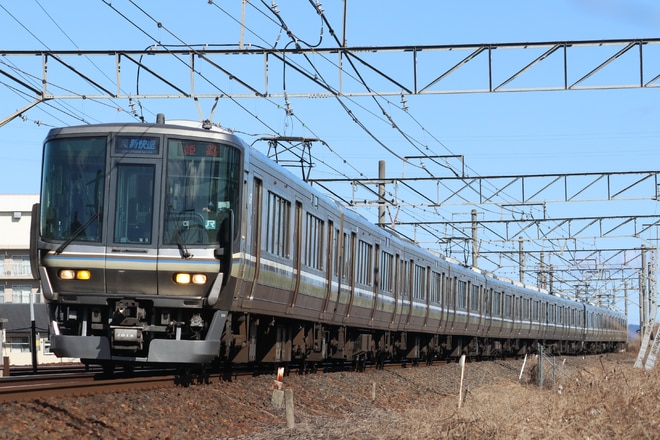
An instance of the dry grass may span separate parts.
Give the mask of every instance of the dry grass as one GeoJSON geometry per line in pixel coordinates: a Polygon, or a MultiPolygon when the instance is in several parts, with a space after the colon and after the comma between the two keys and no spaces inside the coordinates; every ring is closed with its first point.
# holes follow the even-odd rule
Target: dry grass
{"type": "Polygon", "coordinates": [[[412,439],[651,439],[660,437],[660,366],[650,372],[633,367],[636,351],[632,352],[603,356],[557,358],[543,362],[544,384],[541,388],[536,381],[537,361],[533,356],[526,364],[523,377],[519,380],[523,360],[472,362],[466,365],[462,407],[458,408],[461,368],[458,363],[437,363],[430,368],[412,367],[381,370],[369,369],[360,373],[341,372],[286,376],[283,386],[294,395],[295,428],[287,428],[284,408],[276,407],[271,400],[274,376],[264,375],[242,380],[194,386],[66,398],[49,398],[0,405],[0,438],[15,439],[47,438],[200,439],[352,439],[367,440],[412,439]]]}
{"type": "MultiPolygon", "coordinates": [[[[481,383],[476,377],[467,377],[465,401],[459,409],[457,393],[416,393],[419,397],[402,405],[387,406],[365,401],[353,403],[349,412],[333,416],[313,414],[297,405],[295,429],[275,428],[249,438],[278,438],[300,439],[305,438],[328,439],[452,439],[459,438],[480,439],[484,438],[547,439],[629,439],[658,438],[660,433],[660,377],[657,371],[650,372],[633,368],[634,354],[607,357],[571,358],[557,362],[553,382],[552,365],[544,362],[544,387],[539,387],[535,377],[536,365],[530,365],[522,382],[518,381],[517,373],[511,371],[510,377],[491,378],[490,383],[470,389],[470,382],[481,383]]],[[[353,394],[345,390],[347,398],[353,394]]]]}

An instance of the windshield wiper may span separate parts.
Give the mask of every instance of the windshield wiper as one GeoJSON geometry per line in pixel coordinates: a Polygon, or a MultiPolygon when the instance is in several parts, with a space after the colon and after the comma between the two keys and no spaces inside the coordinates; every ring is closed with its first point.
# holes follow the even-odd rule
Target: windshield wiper
{"type": "Polygon", "coordinates": [[[71,243],[95,220],[100,216],[100,211],[98,211],[93,215],[83,224],[78,227],[65,242],[64,242],[55,250],[55,254],[61,254],[65,248],[71,243]]]}

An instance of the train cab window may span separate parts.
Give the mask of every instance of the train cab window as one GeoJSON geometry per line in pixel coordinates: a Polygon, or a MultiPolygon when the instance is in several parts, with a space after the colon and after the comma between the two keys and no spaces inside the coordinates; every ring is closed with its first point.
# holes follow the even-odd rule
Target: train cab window
{"type": "Polygon", "coordinates": [[[164,242],[168,244],[211,244],[230,240],[229,233],[232,229],[235,239],[239,231],[239,200],[242,182],[242,168],[240,164],[240,150],[231,146],[199,141],[171,139],[168,142],[166,177],[164,242]]]}
{"type": "Polygon", "coordinates": [[[45,143],[43,158],[43,178],[41,190],[41,235],[43,239],[71,240],[94,242],[101,241],[101,229],[99,225],[102,219],[105,188],[106,149],[107,143],[106,137],[76,137],[55,139],[45,143]]]}
{"type": "Polygon", "coordinates": [[[150,244],[152,240],[152,227],[155,169],[153,165],[122,165],[117,166],[117,193],[115,207],[115,215],[113,239],[115,243],[150,244]]]}

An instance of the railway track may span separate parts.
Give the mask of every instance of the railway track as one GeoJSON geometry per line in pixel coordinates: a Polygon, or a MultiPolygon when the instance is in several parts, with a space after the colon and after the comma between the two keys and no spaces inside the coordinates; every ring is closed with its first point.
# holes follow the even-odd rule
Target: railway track
{"type": "Polygon", "coordinates": [[[76,396],[115,392],[143,390],[174,386],[174,374],[160,374],[155,376],[115,377],[108,378],[96,373],[83,373],[66,373],[8,377],[0,378],[0,403],[25,400],[31,400],[49,397],[76,396]]]}
{"type": "MultiPolygon", "coordinates": [[[[221,381],[231,381],[247,379],[256,376],[269,376],[277,377],[277,369],[271,365],[237,365],[229,371],[214,370],[204,377],[196,373],[184,374],[186,370],[160,369],[142,369],[127,373],[111,375],[105,375],[100,367],[87,367],[80,365],[65,365],[56,367],[40,368],[38,373],[33,373],[31,368],[13,369],[11,376],[0,377],[0,403],[31,400],[52,397],[81,396],[117,392],[129,392],[161,388],[168,388],[221,381]]],[[[366,370],[379,369],[375,364],[356,365],[348,362],[318,365],[313,369],[293,363],[289,364],[285,370],[285,376],[292,376],[314,374],[330,374],[336,372],[352,372],[357,375],[366,370]]],[[[395,370],[403,368],[422,368],[438,364],[455,362],[455,360],[444,359],[428,364],[424,362],[386,362],[379,368],[385,370],[395,370]]]]}
{"type": "MultiPolygon", "coordinates": [[[[104,375],[100,369],[93,367],[87,370],[84,366],[68,365],[59,367],[39,368],[38,373],[33,373],[31,368],[13,369],[11,376],[0,377],[0,403],[31,400],[52,397],[79,396],[117,392],[135,391],[188,385],[205,382],[196,375],[182,377],[181,371],[169,370],[138,370],[129,375],[122,374],[112,375],[104,375]]],[[[276,377],[276,369],[270,368],[249,367],[242,365],[229,372],[213,372],[206,377],[206,382],[215,381],[240,380],[259,375],[272,375],[276,377]]],[[[290,365],[285,375],[318,374],[339,371],[354,371],[358,375],[360,370],[355,371],[348,363],[335,368],[321,367],[317,369],[302,371],[296,365],[290,365]]],[[[401,368],[401,364],[385,364],[384,368],[401,368]]],[[[375,368],[372,364],[369,369],[375,368]]]]}

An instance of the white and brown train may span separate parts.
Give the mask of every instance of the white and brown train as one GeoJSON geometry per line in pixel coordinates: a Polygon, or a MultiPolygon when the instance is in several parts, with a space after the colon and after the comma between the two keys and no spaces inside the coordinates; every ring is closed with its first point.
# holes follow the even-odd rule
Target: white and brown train
{"type": "Polygon", "coordinates": [[[155,124],[104,124],[52,129],[44,142],[41,200],[33,209],[31,256],[33,272],[40,276],[44,298],[49,303],[51,349],[57,355],[105,365],[144,363],[207,364],[218,359],[237,363],[380,359],[419,359],[468,355],[489,357],[520,354],[542,343],[560,352],[600,352],[618,349],[627,339],[625,316],[618,312],[561,298],[511,281],[504,280],[431,253],[372,224],[323,195],[228,132],[191,123],[166,123],[162,118],[155,124]]]}

